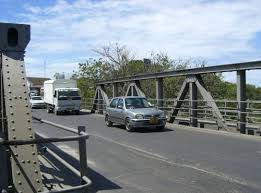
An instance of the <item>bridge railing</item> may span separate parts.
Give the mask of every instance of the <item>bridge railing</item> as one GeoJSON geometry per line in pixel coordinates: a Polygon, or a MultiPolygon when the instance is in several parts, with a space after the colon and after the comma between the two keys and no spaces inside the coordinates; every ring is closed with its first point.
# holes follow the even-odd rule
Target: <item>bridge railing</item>
{"type": "MultiPolygon", "coordinates": [[[[85,128],[84,126],[80,126],[79,125],[78,130],[68,127],[61,125],[48,121],[33,117],[33,119],[38,121],[55,127],[72,133],[77,135],[62,137],[58,137],[46,138],[42,135],[40,133],[36,132],[35,133],[37,137],[36,139],[26,140],[6,140],[2,138],[0,138],[0,145],[8,146],[29,145],[35,144],[38,145],[46,144],[51,143],[71,141],[78,141],[79,145],[79,155],[80,169],[78,170],[76,169],[62,158],[56,153],[52,150],[48,148],[45,148],[45,151],[55,158],[58,162],[59,162],[74,174],[80,178],[81,184],[81,185],[59,190],[53,190],[43,191],[39,193],[50,193],[54,192],[58,193],[73,192],[78,191],[82,192],[83,191],[87,191],[87,188],[91,185],[91,181],[87,176],[87,160],[86,145],[86,141],[89,137],[89,135],[85,132],[85,128]]],[[[62,151],[59,147],[55,145],[55,147],[62,151]]]]}
{"type": "MultiPolygon", "coordinates": [[[[182,102],[182,106],[179,108],[179,112],[176,117],[176,119],[196,119],[200,122],[208,123],[211,124],[218,119],[214,116],[214,110],[205,103],[209,102],[215,102],[218,108],[217,111],[220,112],[223,118],[227,125],[235,128],[237,124],[241,123],[245,124],[250,128],[261,129],[261,101],[247,100],[248,101],[225,100],[205,101],[207,100],[193,100],[187,99],[183,100],[167,99],[163,99],[163,106],[158,108],[166,111],[171,117],[171,112],[177,102],[180,101],[182,102]],[[247,107],[245,112],[241,112],[239,109],[239,104],[243,104],[247,107]],[[244,114],[246,117],[246,122],[240,122],[239,119],[240,114],[244,114]],[[197,108],[192,108],[192,103],[197,101],[197,108]],[[197,117],[192,117],[192,111],[197,111],[197,117]]],[[[152,99],[148,99],[151,103],[156,104],[160,100],[152,99]]]]}
{"type": "MultiPolygon", "coordinates": [[[[177,108],[179,111],[174,120],[181,121],[185,121],[190,123],[192,119],[197,119],[201,127],[205,124],[215,125],[217,121],[217,117],[214,116],[214,110],[206,104],[209,102],[215,102],[218,108],[219,109],[216,110],[220,112],[224,120],[229,127],[237,127],[237,125],[241,123],[245,124],[250,129],[261,130],[261,101],[249,100],[246,101],[228,100],[225,99],[221,100],[208,101],[204,100],[189,100],[191,99],[180,100],[166,98],[162,100],[157,99],[153,98],[148,98],[149,102],[154,105],[158,108],[165,111],[169,118],[171,115],[176,103],[179,101],[183,103],[180,108],[177,108]],[[239,116],[243,113],[246,117],[246,122],[239,122],[239,116]],[[246,111],[242,113],[239,109],[240,104],[244,104],[246,107],[246,111]],[[192,103],[197,101],[197,108],[192,108],[192,103]],[[197,117],[192,117],[192,111],[197,111],[197,117]],[[157,106],[157,104],[162,104],[162,106],[157,106]]],[[[82,103],[82,108],[87,109],[92,109],[93,102],[93,98],[83,98],[82,103]]],[[[97,105],[97,109],[106,109],[106,104],[102,99],[97,105]]]]}

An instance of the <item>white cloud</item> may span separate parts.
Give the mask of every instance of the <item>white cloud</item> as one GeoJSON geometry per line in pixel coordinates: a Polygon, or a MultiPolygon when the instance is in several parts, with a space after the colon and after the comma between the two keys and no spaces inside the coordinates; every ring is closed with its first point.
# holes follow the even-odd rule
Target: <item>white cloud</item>
{"type": "MultiPolygon", "coordinates": [[[[62,62],[70,63],[75,61],[76,57],[87,58],[93,55],[91,49],[112,42],[121,42],[127,45],[131,50],[135,50],[137,57],[148,57],[151,50],[167,52],[172,58],[187,57],[198,57],[213,61],[226,63],[244,61],[261,58],[260,51],[255,49],[249,42],[255,38],[256,33],[261,31],[261,13],[259,8],[261,7],[261,1],[257,0],[217,1],[209,1],[198,0],[182,1],[166,0],[162,1],[150,0],[132,0],[128,1],[116,0],[93,1],[87,0],[65,1],[61,0],[56,2],[53,6],[45,7],[40,7],[27,5],[26,13],[23,14],[24,20],[32,25],[32,40],[29,47],[30,57],[37,57],[40,61],[51,60],[56,57],[61,57],[62,62]]],[[[31,74],[38,73],[36,68],[28,70],[31,74]]],[[[69,65],[61,69],[70,68],[73,66],[69,65]]],[[[261,84],[255,80],[250,80],[253,82],[261,84]]],[[[54,69],[59,71],[59,66],[54,69]]],[[[254,79],[251,75],[250,79],[254,79]]]]}

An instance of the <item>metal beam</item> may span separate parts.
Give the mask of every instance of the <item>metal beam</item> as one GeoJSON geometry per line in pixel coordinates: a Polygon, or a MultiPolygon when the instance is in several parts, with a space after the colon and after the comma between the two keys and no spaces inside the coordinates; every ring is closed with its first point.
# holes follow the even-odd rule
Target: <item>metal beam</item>
{"type": "Polygon", "coordinates": [[[163,88],[163,78],[160,78],[156,79],[156,95],[157,103],[158,107],[163,107],[163,100],[164,96],[163,91],[164,93],[163,88]]]}
{"type": "Polygon", "coordinates": [[[174,103],[174,108],[171,114],[171,116],[169,120],[170,123],[173,123],[174,122],[177,115],[183,102],[183,100],[184,100],[187,93],[189,89],[189,85],[186,80],[183,83],[183,84],[180,90],[176,100],[174,103]]]}
{"type": "Polygon", "coordinates": [[[93,102],[93,106],[91,112],[94,113],[96,109],[99,113],[103,113],[104,107],[104,103],[106,106],[109,105],[109,99],[105,91],[104,86],[105,85],[99,85],[101,86],[97,86],[96,89],[94,98],[93,102]]]}
{"type": "Polygon", "coordinates": [[[145,97],[145,95],[142,90],[139,81],[135,81],[134,83],[130,83],[127,89],[127,91],[125,95],[126,96],[140,96],[145,97]]]}
{"type": "Polygon", "coordinates": [[[198,105],[197,98],[197,87],[195,83],[196,82],[192,82],[188,83],[190,84],[190,93],[191,109],[191,123],[193,127],[197,127],[198,125],[197,109],[198,105]]]}
{"type": "Polygon", "coordinates": [[[217,106],[211,94],[207,91],[204,83],[200,75],[196,75],[198,76],[195,76],[197,80],[195,83],[201,95],[206,102],[207,105],[212,108],[213,116],[217,118],[217,123],[218,127],[223,129],[226,130],[230,131],[230,130],[227,126],[224,119],[217,106]]]}
{"type": "Polygon", "coordinates": [[[250,61],[252,62],[237,63],[220,65],[216,66],[212,66],[196,68],[181,70],[174,70],[162,72],[152,73],[142,74],[133,76],[129,76],[121,78],[114,79],[96,82],[97,85],[106,84],[110,84],[115,83],[132,81],[139,80],[154,79],[159,78],[172,77],[179,76],[194,75],[199,74],[216,73],[227,72],[243,70],[248,70],[261,69],[261,61],[250,61]]]}
{"type": "MultiPolygon", "coordinates": [[[[174,104],[174,108],[171,116],[169,122],[173,123],[183,102],[186,95],[189,89],[189,85],[194,84],[193,88],[190,90],[192,91],[194,96],[192,97],[194,100],[195,103],[196,102],[197,95],[195,90],[198,89],[199,92],[202,96],[207,105],[212,108],[213,114],[213,116],[217,118],[217,124],[219,128],[223,128],[225,130],[229,130],[224,120],[222,115],[219,110],[213,98],[209,92],[207,91],[203,81],[200,75],[190,75],[184,80],[183,84],[176,100],[174,104]]],[[[194,107],[198,106],[194,103],[193,109],[195,111],[192,111],[194,115],[193,118],[197,118],[197,112],[195,112],[197,108],[194,107]]],[[[194,122],[193,124],[196,126],[197,121],[193,120],[194,122]]]]}
{"type": "Polygon", "coordinates": [[[118,87],[118,83],[115,83],[111,86],[113,86],[113,97],[115,97],[119,96],[119,92],[118,89],[119,91],[118,87]]]}
{"type": "MultiPolygon", "coordinates": [[[[24,56],[24,51],[30,39],[30,26],[18,24],[6,24],[0,23],[0,43],[1,63],[2,67],[1,72],[2,79],[1,88],[3,91],[2,99],[4,103],[1,107],[5,112],[7,125],[6,126],[5,139],[14,141],[19,140],[31,140],[35,139],[35,134],[32,128],[32,116],[28,96],[29,96],[25,73],[24,56]]],[[[14,146],[9,147],[11,169],[7,168],[12,172],[12,184],[8,184],[14,192],[22,192],[30,193],[41,192],[43,188],[38,157],[38,151],[36,146],[33,143],[32,145],[14,146]]]]}
{"type": "Polygon", "coordinates": [[[246,74],[245,70],[239,70],[241,71],[237,71],[237,91],[238,109],[239,113],[238,114],[238,128],[240,132],[241,133],[245,134],[246,132],[246,96],[246,74]]]}

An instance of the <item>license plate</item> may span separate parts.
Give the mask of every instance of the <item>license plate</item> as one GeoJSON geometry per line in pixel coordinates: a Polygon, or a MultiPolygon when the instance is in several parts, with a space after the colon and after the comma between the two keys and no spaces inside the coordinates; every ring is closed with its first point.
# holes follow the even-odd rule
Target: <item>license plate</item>
{"type": "Polygon", "coordinates": [[[154,117],[152,117],[151,119],[150,117],[149,123],[152,124],[157,124],[158,122],[158,118],[154,117]]]}

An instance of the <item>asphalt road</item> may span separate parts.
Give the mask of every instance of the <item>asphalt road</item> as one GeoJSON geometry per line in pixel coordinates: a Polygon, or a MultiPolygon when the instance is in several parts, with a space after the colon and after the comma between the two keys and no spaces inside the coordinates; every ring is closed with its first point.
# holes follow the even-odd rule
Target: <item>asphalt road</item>
{"type": "MultiPolygon", "coordinates": [[[[94,181],[90,192],[103,192],[108,193],[112,192],[127,193],[239,193],[261,193],[261,137],[247,137],[231,134],[217,134],[214,132],[197,129],[183,129],[176,126],[167,126],[166,130],[161,132],[155,132],[143,130],[131,133],[126,132],[123,127],[117,126],[109,128],[104,124],[104,116],[85,113],[78,115],[66,115],[56,116],[53,114],[48,114],[43,110],[33,110],[33,115],[40,118],[64,125],[76,128],[80,125],[85,125],[91,138],[87,141],[88,161],[90,169],[90,178],[94,181]]],[[[47,136],[62,136],[69,135],[68,133],[41,123],[34,121],[33,126],[39,132],[47,136]]],[[[71,154],[77,154],[77,144],[73,143],[60,144],[59,145],[71,154]]]]}

